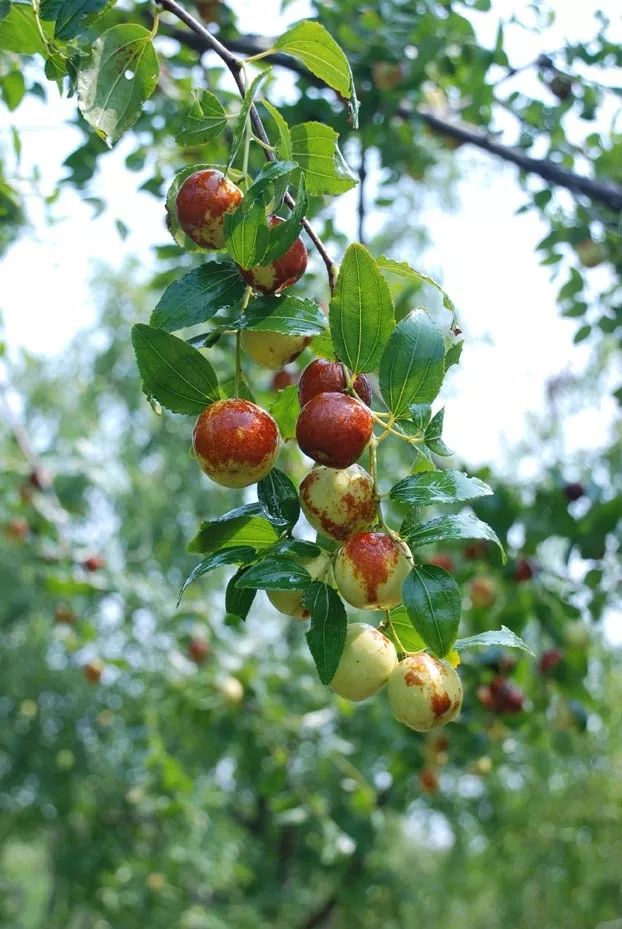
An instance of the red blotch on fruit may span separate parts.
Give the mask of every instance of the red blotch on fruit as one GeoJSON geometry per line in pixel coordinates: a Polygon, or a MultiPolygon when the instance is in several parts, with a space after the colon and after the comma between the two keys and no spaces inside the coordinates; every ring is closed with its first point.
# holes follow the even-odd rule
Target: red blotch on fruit
{"type": "Polygon", "coordinates": [[[423,686],[425,683],[425,678],[412,669],[409,669],[404,676],[404,680],[405,684],[409,687],[416,686],[423,686]]]}
{"type": "Polygon", "coordinates": [[[368,603],[375,603],[379,598],[379,588],[387,582],[396,568],[401,551],[396,541],[390,536],[384,533],[374,532],[362,532],[352,536],[345,546],[345,556],[350,563],[355,577],[364,586],[368,603]]]}
{"type": "Polygon", "coordinates": [[[228,399],[212,403],[197,419],[193,433],[193,447],[203,469],[208,475],[217,477],[218,473],[234,469],[242,471],[247,470],[251,475],[259,470],[275,455],[279,442],[278,428],[273,418],[264,410],[249,401],[242,399],[228,399]]]}
{"type": "Polygon", "coordinates": [[[220,248],[224,247],[224,214],[235,211],[243,199],[242,191],[219,171],[214,169],[206,169],[193,174],[184,181],[178,192],[176,200],[177,218],[182,229],[194,242],[203,247],[220,248]]]}
{"type": "Polygon", "coordinates": [[[356,399],[342,393],[328,392],[319,394],[311,399],[303,408],[297,421],[296,434],[298,443],[302,451],[318,463],[335,468],[345,468],[357,461],[372,436],[373,420],[369,409],[356,399]]]}
{"type": "Polygon", "coordinates": [[[434,715],[438,718],[444,715],[450,708],[452,704],[451,698],[446,692],[441,694],[433,692],[431,696],[431,704],[434,715]]]}
{"type": "MultiPolygon", "coordinates": [[[[258,291],[270,294],[278,293],[284,289],[296,283],[306,270],[308,257],[306,248],[300,236],[285,253],[268,265],[261,265],[247,269],[238,266],[239,272],[249,286],[258,291]]],[[[276,216],[269,216],[268,225],[272,227],[282,224],[286,220],[276,216]]]]}
{"type": "MultiPolygon", "coordinates": [[[[301,376],[299,387],[299,399],[302,407],[320,393],[329,392],[344,392],[347,386],[343,366],[340,362],[333,362],[321,358],[313,361],[309,364],[301,376]]],[[[369,406],[371,402],[372,393],[370,379],[361,373],[356,378],[353,385],[356,393],[362,402],[369,406]]]]}

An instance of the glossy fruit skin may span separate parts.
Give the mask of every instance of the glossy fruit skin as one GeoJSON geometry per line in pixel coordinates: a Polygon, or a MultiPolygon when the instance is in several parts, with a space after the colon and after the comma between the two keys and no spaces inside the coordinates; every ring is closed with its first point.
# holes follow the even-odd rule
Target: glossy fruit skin
{"type": "MultiPolygon", "coordinates": [[[[299,386],[299,400],[302,407],[320,393],[331,392],[344,392],[347,386],[343,366],[340,362],[332,362],[326,359],[318,358],[311,362],[305,369],[301,376],[299,386]]],[[[355,378],[353,386],[360,400],[368,406],[371,406],[372,392],[371,383],[367,375],[361,374],[355,378]]]]}
{"type": "Polygon", "coordinates": [[[302,509],[310,525],[322,534],[339,541],[344,541],[352,534],[368,527],[377,516],[377,499],[372,478],[361,466],[355,464],[345,469],[335,469],[317,465],[302,481],[300,487],[300,500],[302,509]]]}
{"type": "Polygon", "coordinates": [[[346,468],[355,463],[368,444],[372,434],[373,420],[369,409],[357,400],[347,395],[333,392],[317,394],[303,408],[298,418],[296,429],[296,436],[300,449],[317,463],[334,468],[346,468]]]}
{"type": "Polygon", "coordinates": [[[389,677],[388,686],[388,696],[391,707],[396,718],[410,728],[422,732],[433,730],[450,722],[457,716],[461,708],[463,693],[460,677],[449,663],[424,652],[420,652],[405,658],[398,664],[389,677]]]}
{"type": "Polygon", "coordinates": [[[492,606],[496,599],[496,589],[494,581],[488,577],[475,577],[471,583],[470,588],[470,597],[472,606],[478,609],[483,609],[492,606]]]}
{"type": "MultiPolygon", "coordinates": [[[[268,265],[261,265],[246,269],[238,266],[238,270],[248,285],[255,290],[265,294],[275,294],[296,283],[306,270],[308,257],[306,248],[300,236],[285,253],[268,265]]],[[[268,221],[268,225],[272,227],[279,225],[285,221],[282,217],[271,216],[268,221]]]]}
{"type": "Polygon", "coordinates": [[[385,610],[396,607],[402,600],[402,585],[413,567],[413,559],[407,544],[383,532],[360,532],[351,536],[338,552],[335,564],[335,578],[340,592],[346,601],[358,609],[385,610]]]}
{"type": "Polygon", "coordinates": [[[242,191],[219,171],[214,169],[205,169],[190,175],[182,184],[178,192],[176,200],[177,219],[184,233],[198,245],[204,248],[220,249],[224,247],[224,215],[235,212],[243,198],[242,191]]]}
{"type": "MultiPolygon", "coordinates": [[[[303,591],[297,590],[285,590],[281,591],[268,591],[268,598],[272,604],[279,612],[300,620],[306,620],[310,618],[310,612],[302,605],[303,591]]],[[[313,580],[321,579],[330,567],[330,556],[322,551],[318,556],[297,559],[307,569],[313,580]]]]}
{"type": "Polygon", "coordinates": [[[272,389],[279,392],[289,386],[292,386],[295,382],[295,376],[292,372],[285,370],[278,370],[274,376],[272,382],[272,389]]]}
{"type": "Polygon", "coordinates": [[[292,336],[274,332],[244,330],[241,335],[241,345],[247,355],[256,363],[266,368],[277,371],[287,364],[295,360],[301,354],[311,338],[303,336],[292,336]]]}
{"type": "Polygon", "coordinates": [[[391,672],[397,663],[397,654],[393,643],[377,629],[365,623],[350,623],[347,629],[345,645],[335,674],[330,685],[335,692],[346,699],[356,702],[364,700],[378,692],[386,683],[391,672]]]}
{"type": "Polygon", "coordinates": [[[280,438],[276,422],[267,412],[249,401],[241,399],[228,399],[215,402],[202,412],[196,422],[193,433],[193,449],[203,471],[213,480],[220,485],[233,488],[241,488],[257,482],[271,470],[279,453],[280,438]]]}

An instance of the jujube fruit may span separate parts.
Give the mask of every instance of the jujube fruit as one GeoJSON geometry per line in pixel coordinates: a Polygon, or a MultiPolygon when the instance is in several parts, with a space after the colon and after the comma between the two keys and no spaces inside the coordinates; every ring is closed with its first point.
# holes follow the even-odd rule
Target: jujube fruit
{"type": "MultiPolygon", "coordinates": [[[[300,236],[284,254],[266,265],[260,265],[245,269],[238,265],[238,270],[248,285],[257,291],[268,294],[275,294],[296,283],[306,270],[308,257],[306,248],[300,236]]],[[[282,217],[270,216],[267,224],[272,227],[279,225],[285,221],[282,217]]]]}
{"type": "Polygon", "coordinates": [[[190,638],[188,645],[188,655],[195,663],[200,664],[204,662],[210,653],[210,649],[208,644],[204,639],[197,637],[190,638]]]}
{"type": "Polygon", "coordinates": [[[471,583],[470,588],[470,597],[473,607],[480,609],[484,609],[493,605],[497,595],[496,586],[493,580],[488,577],[475,577],[471,583]]]}
{"type": "Polygon", "coordinates": [[[388,686],[389,701],[395,717],[414,731],[429,731],[444,725],[452,720],[458,715],[462,703],[463,691],[459,675],[449,663],[423,651],[405,658],[398,664],[389,677],[388,686]]]}
{"type": "Polygon", "coordinates": [[[397,654],[394,645],[382,632],[370,625],[363,623],[350,623],[347,629],[345,645],[336,671],[330,685],[335,692],[346,699],[357,702],[364,700],[378,692],[385,684],[397,661],[397,654]]]}
{"type": "MultiPolygon", "coordinates": [[[[281,591],[268,591],[268,598],[274,607],[280,612],[297,619],[305,620],[310,617],[310,613],[303,605],[303,590],[283,590],[281,591]]],[[[327,553],[321,552],[318,556],[304,557],[298,559],[308,572],[313,580],[322,579],[330,567],[330,558],[327,553]]]]}
{"type": "MultiPolygon", "coordinates": [[[[339,362],[318,358],[311,362],[305,369],[301,376],[299,386],[299,400],[302,407],[318,394],[328,392],[345,392],[347,385],[343,365],[339,362]]],[[[366,375],[360,374],[354,380],[353,387],[361,401],[370,406],[372,397],[371,382],[366,375]]]]}
{"type": "Polygon", "coordinates": [[[276,423],[270,414],[253,403],[243,399],[228,399],[215,402],[202,412],[196,422],[193,433],[193,449],[203,471],[213,480],[220,485],[233,488],[241,488],[257,482],[271,470],[279,453],[280,437],[276,423]]]}
{"type": "Polygon", "coordinates": [[[288,335],[275,332],[244,330],[241,335],[241,345],[248,356],[256,363],[264,367],[274,370],[279,370],[285,365],[295,360],[301,353],[311,338],[303,336],[288,335]]]}
{"type": "Polygon", "coordinates": [[[179,224],[186,235],[201,247],[219,249],[224,248],[224,216],[237,210],[243,198],[242,191],[219,171],[215,169],[205,169],[190,175],[182,184],[177,194],[176,203],[177,216],[179,224]]]}
{"type": "Polygon", "coordinates": [[[322,534],[340,541],[346,540],[352,534],[368,527],[377,515],[377,498],[372,478],[363,468],[356,464],[344,469],[335,469],[317,465],[302,481],[300,487],[300,500],[302,509],[310,525],[322,534]]]}
{"type": "Polygon", "coordinates": [[[103,662],[98,659],[94,659],[83,666],[83,673],[86,680],[92,684],[98,684],[102,678],[104,667],[103,662]]]}
{"type": "Polygon", "coordinates": [[[373,420],[370,410],[356,399],[344,394],[332,392],[317,394],[303,408],[298,418],[296,429],[296,436],[300,449],[307,455],[320,464],[334,468],[346,468],[356,462],[369,442],[372,434],[373,420]]]}
{"type": "Polygon", "coordinates": [[[413,567],[413,559],[407,544],[385,532],[360,532],[352,535],[339,551],[335,563],[335,578],[340,592],[347,602],[358,609],[387,610],[396,607],[402,600],[402,585],[413,567]]]}

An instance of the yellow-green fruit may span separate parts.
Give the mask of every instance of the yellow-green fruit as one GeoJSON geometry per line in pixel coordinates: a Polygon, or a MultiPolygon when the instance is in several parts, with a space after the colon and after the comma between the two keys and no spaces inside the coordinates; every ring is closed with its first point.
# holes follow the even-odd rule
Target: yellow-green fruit
{"type": "MultiPolygon", "coordinates": [[[[268,598],[272,604],[278,611],[294,618],[304,620],[309,619],[310,615],[309,611],[302,606],[303,591],[297,590],[285,590],[268,592],[268,598]]],[[[321,579],[328,570],[330,565],[330,557],[324,551],[314,557],[304,557],[299,559],[300,563],[305,567],[313,580],[321,579]]]]}
{"type": "Polygon", "coordinates": [[[300,487],[300,500],[303,511],[308,521],[318,532],[341,541],[345,540],[353,533],[368,527],[375,517],[377,510],[377,501],[372,478],[361,466],[355,464],[345,469],[337,469],[320,466],[314,468],[303,480],[300,487]]]}
{"type": "Polygon", "coordinates": [[[398,720],[414,730],[424,732],[443,726],[457,716],[461,708],[463,693],[460,677],[449,663],[424,652],[407,657],[398,664],[392,672],[388,681],[388,696],[393,713],[398,720]]]}
{"type": "Polygon", "coordinates": [[[357,702],[364,700],[376,693],[383,687],[397,663],[396,649],[391,641],[377,629],[365,623],[352,623],[348,626],[345,645],[337,669],[330,686],[339,695],[349,700],[357,702]]]}
{"type": "Polygon", "coordinates": [[[272,370],[279,370],[285,365],[295,360],[301,353],[309,342],[309,338],[304,336],[294,336],[273,332],[244,330],[241,335],[241,343],[245,352],[255,363],[272,370]]]}
{"type": "Polygon", "coordinates": [[[408,545],[385,532],[358,532],[350,537],[338,553],[335,564],[335,578],[340,592],[346,601],[358,609],[385,610],[393,608],[402,601],[402,585],[414,565],[408,545]]]}
{"type": "Polygon", "coordinates": [[[221,683],[219,687],[220,692],[223,699],[226,704],[233,707],[240,704],[244,697],[244,688],[242,684],[236,677],[228,676],[221,683]]]}

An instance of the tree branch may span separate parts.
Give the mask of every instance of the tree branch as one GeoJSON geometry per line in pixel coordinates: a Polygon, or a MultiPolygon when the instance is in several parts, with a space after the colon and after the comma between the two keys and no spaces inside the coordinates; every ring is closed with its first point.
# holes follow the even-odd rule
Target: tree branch
{"type": "MultiPolygon", "coordinates": [[[[218,55],[231,73],[242,98],[246,95],[246,84],[241,62],[218,39],[175,0],[158,0],[159,6],[172,13],[190,29],[200,41],[190,42],[186,33],[176,30],[173,35],[181,42],[201,52],[211,50],[218,55]]],[[[302,218],[302,225],[323,260],[326,269],[330,291],[334,293],[336,268],[323,243],[306,218],[302,218]]],[[[257,137],[269,147],[270,143],[264,125],[256,108],[253,104],[250,109],[250,119],[257,137]]],[[[267,147],[264,151],[267,161],[276,161],[276,155],[267,147]]],[[[290,209],[295,208],[295,200],[287,193],[284,199],[290,209]]]]}
{"type": "MultiPolygon", "coordinates": [[[[397,115],[406,121],[419,120],[433,129],[464,143],[472,145],[518,167],[521,171],[538,176],[548,183],[568,190],[575,195],[583,195],[594,201],[602,204],[617,212],[622,211],[622,186],[609,182],[603,182],[575,173],[549,160],[532,158],[520,149],[500,143],[476,127],[453,122],[442,116],[423,109],[415,109],[403,104],[397,110],[397,115]]],[[[239,53],[254,55],[267,50],[271,47],[270,41],[261,37],[245,36],[229,41],[230,48],[239,53]]],[[[289,57],[278,52],[265,57],[267,61],[304,76],[313,86],[324,86],[322,82],[315,78],[305,67],[289,57]]],[[[174,31],[173,37],[199,51],[206,51],[206,45],[188,37],[185,32],[174,31]]]]}

